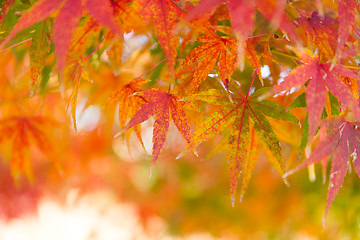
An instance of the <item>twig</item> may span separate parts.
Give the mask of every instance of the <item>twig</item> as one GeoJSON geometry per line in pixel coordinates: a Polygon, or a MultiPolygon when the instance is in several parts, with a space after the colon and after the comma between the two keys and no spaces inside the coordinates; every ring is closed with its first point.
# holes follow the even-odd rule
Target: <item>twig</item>
{"type": "Polygon", "coordinates": [[[99,48],[102,43],[103,43],[104,39],[104,37],[101,41],[93,51],[84,59],[85,61],[89,59],[99,48]]]}
{"type": "Polygon", "coordinates": [[[257,75],[254,71],[253,76],[253,77],[248,90],[245,100],[246,99],[249,97],[250,91],[254,82],[255,76],[257,75]]]}
{"type": "Polygon", "coordinates": [[[164,61],[165,61],[165,58],[163,59],[159,62],[143,73],[139,76],[140,78],[144,76],[146,74],[152,70],[164,61]]]}
{"type": "Polygon", "coordinates": [[[21,44],[28,41],[32,40],[32,38],[28,38],[30,39],[27,39],[15,44],[4,49],[0,50],[0,53],[12,48],[21,44]]]}

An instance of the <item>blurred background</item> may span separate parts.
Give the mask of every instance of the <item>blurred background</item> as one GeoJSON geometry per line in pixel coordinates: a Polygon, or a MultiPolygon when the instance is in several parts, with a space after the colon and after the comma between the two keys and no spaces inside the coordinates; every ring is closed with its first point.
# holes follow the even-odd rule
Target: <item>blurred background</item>
{"type": "MultiPolygon", "coordinates": [[[[171,122],[165,145],[149,178],[154,117],[141,124],[141,134],[144,144],[143,148],[134,132],[124,133],[121,129],[119,121],[119,98],[109,104],[109,97],[114,90],[122,87],[138,76],[151,79],[144,88],[174,88],[174,84],[170,78],[164,55],[157,39],[152,22],[136,22],[136,26],[127,26],[123,19],[118,19],[125,33],[123,43],[88,16],[83,16],[74,34],[69,54],[71,59],[65,69],[65,76],[60,77],[57,73],[54,47],[52,42],[37,84],[33,85],[31,79],[29,49],[32,43],[28,37],[34,28],[28,29],[11,41],[8,45],[22,43],[0,52],[0,240],[46,240],[179,239],[360,239],[360,179],[350,167],[344,183],[332,205],[323,227],[322,223],[327,197],[328,181],[324,184],[321,164],[315,164],[315,170],[303,169],[288,177],[289,187],[270,164],[264,152],[260,152],[252,177],[241,203],[237,194],[235,206],[231,205],[229,190],[230,183],[226,154],[223,152],[211,157],[206,157],[221,138],[211,139],[198,147],[199,158],[190,153],[177,160],[177,156],[184,149],[185,141],[171,122]],[[25,138],[22,130],[25,126],[32,131],[25,138]],[[74,129],[74,118],[77,122],[77,133],[74,129]]],[[[257,12],[256,18],[259,23],[256,30],[260,33],[271,33],[260,39],[256,46],[257,55],[262,56],[266,49],[285,49],[289,52],[272,51],[277,61],[262,59],[262,73],[266,87],[281,81],[296,64],[294,53],[287,49],[288,41],[277,37],[283,35],[281,31],[272,29],[265,18],[257,12]]],[[[298,125],[270,120],[279,138],[287,170],[291,169],[305,158],[299,152],[302,130],[298,125]]],[[[1,41],[20,17],[19,12],[30,8],[32,1],[16,1],[5,19],[0,32],[1,41]]],[[[200,44],[194,40],[200,34],[185,26],[179,34],[182,42],[179,61],[200,44]]],[[[236,70],[233,75],[246,92],[249,86],[254,69],[247,61],[244,72],[236,70]]],[[[218,14],[211,17],[211,23],[220,30],[229,26],[227,11],[223,6],[218,8],[218,14]]],[[[287,108],[304,89],[292,88],[293,95],[278,96],[275,101],[287,108]]],[[[215,69],[199,89],[207,89],[220,86],[215,69]]],[[[187,113],[194,129],[204,116],[190,109],[187,113]]],[[[316,10],[321,1],[288,1],[304,5],[303,9],[316,10]]],[[[290,110],[304,124],[307,110],[302,108],[290,110]]],[[[263,87],[257,78],[250,92],[263,87]]],[[[334,1],[323,1],[332,8],[336,9],[334,1]]],[[[209,112],[216,108],[199,106],[209,112]]],[[[130,1],[113,1],[125,5],[130,1]]],[[[299,32],[304,39],[306,44],[306,34],[299,32]]],[[[297,16],[292,7],[292,15],[297,16]]],[[[325,172],[329,176],[329,166],[325,172]]],[[[176,79],[177,84],[184,80],[176,79]]]]}
{"type": "MultiPolygon", "coordinates": [[[[205,160],[202,155],[211,143],[202,144],[199,149],[199,158],[189,154],[179,160],[175,160],[181,146],[181,138],[170,129],[165,147],[149,179],[150,161],[151,157],[145,153],[135,136],[130,137],[129,150],[120,137],[114,139],[105,135],[99,127],[73,136],[65,148],[70,148],[61,155],[64,172],[60,176],[49,161],[35,161],[34,168],[36,175],[35,179],[31,184],[25,177],[15,184],[9,173],[8,166],[2,163],[0,178],[2,188],[0,196],[0,239],[6,240],[25,239],[356,239],[360,237],[360,207],[359,180],[354,172],[349,173],[342,188],[332,206],[326,219],[326,226],[322,227],[322,219],[325,208],[327,189],[327,184],[324,185],[320,166],[315,166],[316,179],[312,183],[309,179],[307,169],[298,172],[288,178],[290,186],[286,186],[281,178],[269,164],[264,154],[260,155],[247,191],[241,203],[237,197],[234,209],[231,205],[229,190],[229,180],[225,153],[205,160]]],[[[145,147],[151,142],[152,128],[150,123],[143,126],[145,147]]]]}

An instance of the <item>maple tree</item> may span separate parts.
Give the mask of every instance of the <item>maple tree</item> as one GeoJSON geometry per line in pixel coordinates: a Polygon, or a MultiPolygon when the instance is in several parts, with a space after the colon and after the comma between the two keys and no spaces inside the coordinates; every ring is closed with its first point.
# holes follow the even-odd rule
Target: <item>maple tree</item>
{"type": "MultiPolygon", "coordinates": [[[[178,159],[191,158],[190,151],[201,158],[212,157],[226,151],[230,180],[230,193],[233,207],[240,180],[240,200],[243,198],[259,156],[263,152],[278,174],[287,183],[288,176],[319,161],[323,163],[325,176],[327,160],[331,159],[329,186],[325,217],[343,182],[348,168],[353,168],[360,177],[360,166],[356,157],[360,148],[358,122],[360,118],[359,93],[359,2],[354,0],[322,1],[301,1],[269,0],[247,1],[223,0],[95,0],[7,0],[1,2],[0,61],[0,130],[1,158],[9,162],[9,170],[14,181],[18,183],[24,173],[29,181],[36,181],[37,172],[30,166],[39,164],[35,159],[49,159],[60,178],[72,171],[56,156],[61,152],[66,152],[70,158],[76,158],[75,153],[64,150],[78,134],[88,134],[94,129],[111,138],[124,137],[126,144],[131,145],[131,135],[133,131],[142,147],[146,149],[142,123],[155,117],[153,128],[152,167],[160,157],[171,129],[171,119],[185,141],[177,151],[178,159]],[[84,112],[93,106],[99,108],[98,121],[89,127],[79,127],[79,112],[84,112]],[[202,147],[205,142],[212,144],[212,152],[202,147]],[[283,144],[292,152],[283,157],[283,144]],[[303,163],[297,163],[298,155],[303,163]]],[[[98,146],[93,142],[87,143],[102,155],[112,142],[108,139],[98,146]]]]}

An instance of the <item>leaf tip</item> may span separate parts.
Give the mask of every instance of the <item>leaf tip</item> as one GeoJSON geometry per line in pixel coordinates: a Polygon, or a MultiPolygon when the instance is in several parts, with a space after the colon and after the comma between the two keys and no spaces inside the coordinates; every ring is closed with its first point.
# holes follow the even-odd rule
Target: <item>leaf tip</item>
{"type": "Polygon", "coordinates": [[[123,135],[124,131],[125,130],[120,130],[119,132],[115,134],[113,138],[115,139],[116,138],[122,135],[123,135]]]}
{"type": "Polygon", "coordinates": [[[244,197],[244,193],[243,192],[240,196],[240,202],[242,202],[244,197]]]}
{"type": "MultiPolygon", "coordinates": [[[[330,66],[329,71],[332,71],[336,64],[335,65],[334,61],[332,61],[330,66]]],[[[334,57],[334,59],[335,59],[335,58],[334,57]]]]}
{"type": "Polygon", "coordinates": [[[290,185],[287,179],[288,178],[283,178],[283,180],[286,186],[289,187],[290,187],[290,185]]]}
{"type": "Polygon", "coordinates": [[[140,94],[137,92],[135,92],[127,96],[129,97],[129,98],[134,96],[138,96],[140,94]]]}
{"type": "Polygon", "coordinates": [[[326,174],[323,174],[323,178],[322,181],[324,185],[326,182],[326,177],[327,179],[326,174]]]}
{"type": "Polygon", "coordinates": [[[314,164],[312,164],[308,166],[309,181],[312,182],[314,182],[316,179],[315,171],[314,166],[314,164]]]}
{"type": "Polygon", "coordinates": [[[193,151],[193,152],[198,158],[199,156],[197,152],[195,148],[193,151]]]}
{"type": "Polygon", "coordinates": [[[262,87],[266,86],[264,84],[264,80],[261,78],[259,78],[261,85],[262,87]]]}
{"type": "Polygon", "coordinates": [[[183,154],[183,152],[181,152],[175,159],[177,160],[181,158],[183,154]]]}
{"type": "Polygon", "coordinates": [[[234,208],[235,202],[235,196],[233,193],[231,196],[231,201],[233,209],[234,208]]]}
{"type": "Polygon", "coordinates": [[[288,176],[293,174],[295,171],[294,169],[290,170],[288,172],[284,173],[282,177],[283,177],[283,178],[285,182],[288,176]]]}
{"type": "Polygon", "coordinates": [[[152,174],[153,165],[152,167],[151,165],[149,172],[149,178],[151,178],[152,174]]]}

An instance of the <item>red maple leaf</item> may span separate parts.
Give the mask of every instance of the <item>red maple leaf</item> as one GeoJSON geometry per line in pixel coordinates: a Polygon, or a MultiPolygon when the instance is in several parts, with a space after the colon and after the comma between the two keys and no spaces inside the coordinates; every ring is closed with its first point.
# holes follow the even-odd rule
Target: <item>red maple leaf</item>
{"type": "Polygon", "coordinates": [[[327,89],[343,103],[347,107],[353,111],[357,117],[360,117],[360,111],[356,100],[353,96],[350,89],[346,85],[339,76],[357,79],[360,80],[360,77],[347,68],[341,65],[334,65],[333,68],[331,63],[320,63],[318,58],[306,58],[306,63],[295,68],[280,84],[275,86],[271,91],[273,93],[278,93],[282,91],[291,89],[293,87],[304,84],[309,80],[309,81],[306,91],[306,96],[307,106],[309,113],[309,132],[310,136],[313,136],[319,124],[326,100],[326,93],[327,89]]]}
{"type": "Polygon", "coordinates": [[[298,27],[303,27],[305,31],[304,32],[308,39],[309,44],[314,48],[312,49],[317,49],[321,55],[324,61],[330,60],[334,57],[337,39],[337,31],[336,29],[337,21],[327,16],[320,16],[318,11],[314,11],[310,16],[308,12],[299,10],[301,17],[296,19],[298,23],[298,27]]]}
{"type": "Polygon", "coordinates": [[[323,220],[323,224],[330,207],[338,192],[343,183],[347,171],[349,159],[352,159],[353,167],[360,178],[360,163],[358,158],[357,160],[357,155],[360,151],[360,135],[359,122],[350,122],[342,120],[337,120],[335,121],[331,120],[327,122],[327,129],[332,131],[329,135],[320,142],[317,147],[312,153],[308,159],[294,169],[284,174],[284,178],[293,173],[305,167],[325,159],[329,159],[330,155],[334,155],[331,161],[331,166],[329,184],[329,188],[327,198],[327,202],[323,220]]]}
{"type": "Polygon", "coordinates": [[[174,3],[178,1],[164,0],[139,0],[138,3],[143,7],[140,12],[141,16],[147,20],[151,17],[153,18],[155,29],[160,45],[162,48],[166,57],[169,67],[170,71],[174,72],[175,59],[177,55],[176,49],[179,45],[179,39],[173,30],[177,23],[180,18],[181,20],[186,13],[179,7],[174,3]]]}
{"type": "Polygon", "coordinates": [[[293,22],[289,20],[289,19],[285,11],[285,9],[287,2],[286,0],[276,0],[278,1],[270,0],[258,0],[260,1],[256,1],[256,9],[267,19],[276,27],[278,27],[284,31],[284,32],[290,36],[297,42],[298,40],[298,36],[295,31],[295,26],[293,22]]]}
{"type": "Polygon", "coordinates": [[[357,5],[357,1],[355,0],[340,0],[338,4],[338,10],[339,14],[338,18],[339,22],[338,37],[336,53],[337,58],[338,57],[342,54],[341,51],[345,45],[345,41],[348,39],[353,22],[354,24],[357,5]]]}
{"type": "MultiPolygon", "coordinates": [[[[53,29],[54,33],[53,40],[55,44],[55,52],[57,56],[57,62],[59,71],[62,72],[66,62],[66,56],[70,45],[73,32],[77,25],[82,14],[82,0],[39,0],[26,12],[21,16],[18,22],[5,41],[1,44],[0,48],[4,46],[9,40],[22,30],[31,26],[34,24],[47,18],[54,12],[59,9],[59,13],[55,19],[53,29]]],[[[113,8],[109,0],[84,0],[84,7],[96,21],[110,28],[114,32],[121,34],[123,32],[119,29],[113,16],[113,8]]]]}
{"type": "Polygon", "coordinates": [[[140,95],[150,100],[141,107],[141,108],[128,123],[124,130],[127,130],[134,126],[139,124],[143,122],[152,116],[156,114],[156,119],[154,124],[153,135],[153,153],[152,164],[156,164],[155,163],[165,142],[166,136],[169,128],[170,116],[171,116],[176,126],[188,143],[190,139],[190,128],[184,111],[183,110],[184,102],[178,100],[182,98],[182,97],[172,94],[163,91],[158,89],[151,89],[140,92],[140,95]]]}
{"type": "Polygon", "coordinates": [[[254,4],[252,1],[238,0],[202,0],[199,5],[197,5],[185,18],[188,22],[194,19],[198,16],[210,11],[222,3],[226,3],[229,10],[231,22],[233,27],[235,31],[240,31],[243,36],[247,37],[247,35],[251,33],[254,23],[254,4]]]}

